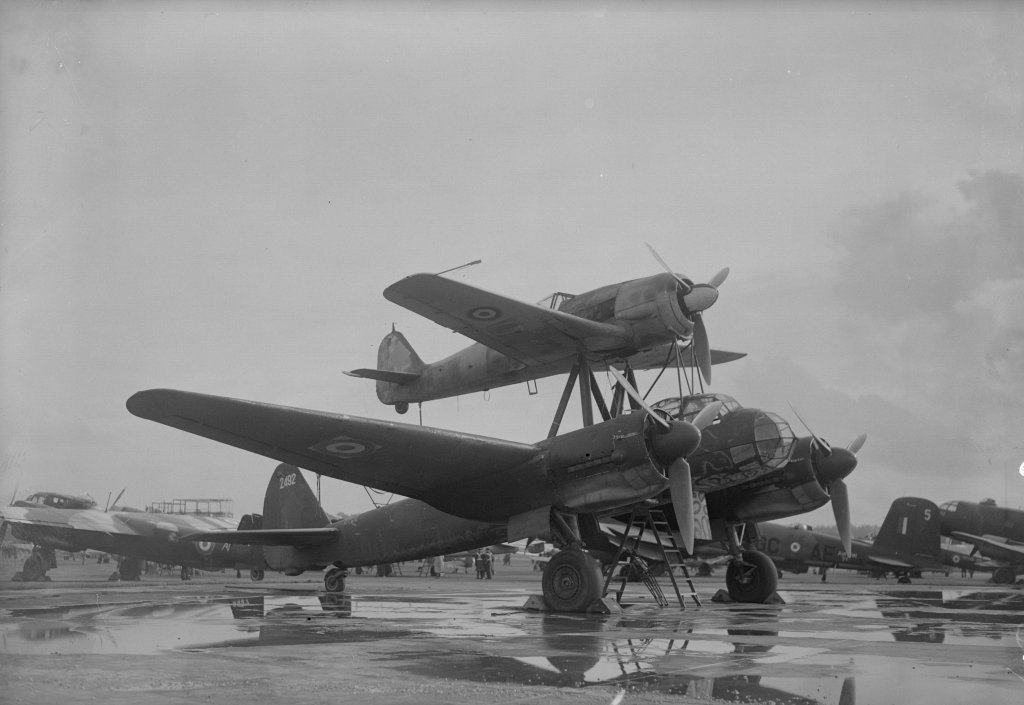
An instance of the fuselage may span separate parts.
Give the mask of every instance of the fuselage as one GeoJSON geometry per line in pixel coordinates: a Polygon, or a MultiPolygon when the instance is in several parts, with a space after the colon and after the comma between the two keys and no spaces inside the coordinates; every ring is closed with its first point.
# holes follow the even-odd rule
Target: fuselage
{"type": "Polygon", "coordinates": [[[1024,511],[997,506],[991,499],[978,503],[963,501],[951,501],[940,505],[941,531],[943,535],[950,536],[954,531],[981,536],[992,536],[1004,538],[1016,542],[1024,542],[1024,511]]]}

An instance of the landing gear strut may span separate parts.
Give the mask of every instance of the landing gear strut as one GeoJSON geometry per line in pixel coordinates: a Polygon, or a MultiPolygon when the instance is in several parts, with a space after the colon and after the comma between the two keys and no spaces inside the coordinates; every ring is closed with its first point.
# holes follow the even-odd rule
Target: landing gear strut
{"type": "Polygon", "coordinates": [[[763,553],[753,550],[742,550],[735,526],[728,526],[728,536],[732,558],[726,570],[726,585],[730,597],[734,602],[753,603],[763,603],[775,593],[778,583],[778,572],[770,557],[763,553]]]}

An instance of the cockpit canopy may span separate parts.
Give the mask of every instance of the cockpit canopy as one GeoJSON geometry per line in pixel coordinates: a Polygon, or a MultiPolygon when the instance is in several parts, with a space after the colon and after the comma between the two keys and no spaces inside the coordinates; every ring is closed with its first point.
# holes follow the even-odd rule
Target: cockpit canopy
{"type": "Polygon", "coordinates": [[[687,422],[691,422],[703,408],[717,401],[723,402],[723,406],[716,418],[719,419],[743,407],[734,398],[729,395],[718,393],[712,394],[692,395],[684,397],[670,397],[653,404],[651,408],[665,413],[672,418],[678,418],[687,422]]]}
{"type": "Polygon", "coordinates": [[[48,492],[39,492],[31,495],[20,504],[26,505],[47,506],[60,509],[91,509],[96,507],[96,502],[89,498],[48,492]]]}
{"type": "Polygon", "coordinates": [[[722,402],[722,407],[713,423],[707,428],[694,459],[703,458],[703,467],[714,466],[716,472],[727,473],[757,468],[773,469],[783,466],[790,458],[796,438],[788,422],[776,414],[755,409],[745,409],[731,396],[719,393],[667,398],[651,406],[656,410],[691,422],[703,408],[715,402],[722,402]]]}

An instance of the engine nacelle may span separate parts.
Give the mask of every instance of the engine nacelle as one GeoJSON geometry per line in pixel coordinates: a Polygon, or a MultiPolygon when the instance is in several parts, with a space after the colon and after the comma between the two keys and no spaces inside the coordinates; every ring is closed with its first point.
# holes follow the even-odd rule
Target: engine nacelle
{"type": "Polygon", "coordinates": [[[664,343],[669,339],[668,331],[687,339],[693,332],[694,324],[685,314],[679,300],[679,283],[670,275],[666,273],[622,283],[616,296],[614,313],[616,320],[629,324],[633,335],[634,346],[638,349],[664,343]]]}
{"type": "Polygon", "coordinates": [[[784,467],[758,479],[754,483],[709,495],[709,510],[731,524],[768,521],[812,511],[828,503],[830,496],[819,480],[815,472],[811,455],[811,438],[799,438],[793,449],[790,461],[784,467]]]}

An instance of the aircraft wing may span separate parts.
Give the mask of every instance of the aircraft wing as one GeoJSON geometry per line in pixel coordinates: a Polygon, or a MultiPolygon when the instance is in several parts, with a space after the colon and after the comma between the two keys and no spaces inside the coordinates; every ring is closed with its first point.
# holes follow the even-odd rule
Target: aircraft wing
{"type": "Polygon", "coordinates": [[[322,527],[318,528],[247,530],[229,530],[191,533],[178,537],[182,540],[198,542],[208,541],[218,543],[226,543],[252,545],[287,546],[298,547],[333,543],[341,533],[337,527],[322,527]]]}
{"type": "Polygon", "coordinates": [[[962,532],[952,532],[951,536],[958,540],[973,544],[983,556],[1003,560],[1024,560],[1024,545],[1020,544],[1007,542],[1004,537],[980,536],[962,532]]]}
{"type": "Polygon", "coordinates": [[[438,429],[174,390],[158,389],[138,392],[126,402],[131,414],[338,479],[427,501],[439,493],[455,490],[462,483],[506,471],[535,457],[540,450],[537,446],[438,429]]]}
{"type": "Polygon", "coordinates": [[[436,275],[420,273],[405,278],[384,289],[385,298],[454,331],[527,365],[541,364],[562,358],[575,352],[580,346],[592,350],[612,349],[628,342],[627,332],[617,326],[593,321],[559,311],[509,298],[436,275]]]}
{"type": "Polygon", "coordinates": [[[0,508],[0,519],[10,524],[30,527],[40,532],[64,532],[85,531],[115,535],[141,535],[141,532],[135,530],[118,519],[116,515],[95,509],[64,510],[47,507],[25,507],[9,506],[0,508]]]}

